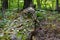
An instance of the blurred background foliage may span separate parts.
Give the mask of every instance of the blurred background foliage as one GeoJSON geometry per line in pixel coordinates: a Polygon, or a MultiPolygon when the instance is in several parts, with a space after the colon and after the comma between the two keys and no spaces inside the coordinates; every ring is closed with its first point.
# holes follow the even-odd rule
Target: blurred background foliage
{"type": "MultiPolygon", "coordinates": [[[[56,7],[56,0],[40,0],[41,8],[42,9],[55,9],[56,7]]],[[[13,9],[18,8],[18,4],[20,9],[23,7],[24,1],[22,0],[8,0],[9,6],[8,4],[9,8],[9,9],[13,9]]],[[[37,1],[35,0],[33,0],[33,3],[37,5],[36,8],[38,8],[37,1]]],[[[1,9],[2,5],[1,2],[2,4],[1,0],[0,1],[0,7],[1,9]]],[[[60,2],[59,1],[59,3],[60,3],[60,2]]]]}

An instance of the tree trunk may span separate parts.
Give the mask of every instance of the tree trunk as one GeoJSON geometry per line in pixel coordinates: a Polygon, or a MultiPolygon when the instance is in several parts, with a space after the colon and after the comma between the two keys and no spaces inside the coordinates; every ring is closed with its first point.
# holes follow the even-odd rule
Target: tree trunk
{"type": "Polygon", "coordinates": [[[59,4],[58,1],[59,0],[56,0],[56,9],[57,11],[59,6],[57,5],[59,4]]]}
{"type": "Polygon", "coordinates": [[[59,1],[60,0],[56,0],[56,9],[59,13],[60,12],[59,1]]]}
{"type": "Polygon", "coordinates": [[[6,18],[5,14],[4,14],[6,9],[8,9],[8,0],[2,0],[2,14],[3,18],[6,18]]]}
{"type": "Polygon", "coordinates": [[[41,8],[40,0],[36,0],[37,2],[38,9],[41,8]]]}
{"type": "Polygon", "coordinates": [[[4,10],[8,8],[8,0],[2,0],[2,9],[4,10]]]}
{"type": "Polygon", "coordinates": [[[28,7],[32,4],[33,4],[32,0],[24,0],[24,4],[23,9],[27,8],[28,7]]]}

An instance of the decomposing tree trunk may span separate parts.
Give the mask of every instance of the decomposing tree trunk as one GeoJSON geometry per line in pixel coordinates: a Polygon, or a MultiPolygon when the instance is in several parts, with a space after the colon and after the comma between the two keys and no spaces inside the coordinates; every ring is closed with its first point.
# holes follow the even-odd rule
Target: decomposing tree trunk
{"type": "MultiPolygon", "coordinates": [[[[36,6],[34,5],[33,4],[32,0],[24,0],[24,4],[22,13],[27,13],[30,14],[28,13],[33,14],[35,13],[34,7],[36,6]]],[[[36,35],[37,31],[36,32],[37,24],[38,24],[36,19],[32,20],[34,21],[34,25],[35,25],[34,31],[30,33],[28,38],[25,40],[33,40],[32,37],[36,35]]],[[[33,19],[33,18],[32,17],[32,19],[33,19]]]]}

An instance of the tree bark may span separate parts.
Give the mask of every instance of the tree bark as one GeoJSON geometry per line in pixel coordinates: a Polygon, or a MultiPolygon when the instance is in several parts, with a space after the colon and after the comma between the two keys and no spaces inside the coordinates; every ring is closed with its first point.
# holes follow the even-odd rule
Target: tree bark
{"type": "Polygon", "coordinates": [[[6,18],[5,14],[4,14],[6,9],[8,9],[8,0],[2,0],[2,14],[3,18],[6,18]]]}
{"type": "Polygon", "coordinates": [[[8,0],[2,0],[2,8],[3,10],[8,8],[8,0]]]}
{"type": "Polygon", "coordinates": [[[60,0],[56,0],[56,9],[59,13],[60,12],[59,1],[60,0]]]}
{"type": "Polygon", "coordinates": [[[32,0],[24,0],[24,4],[23,9],[27,8],[28,7],[32,4],[33,4],[32,0]]]}
{"type": "Polygon", "coordinates": [[[59,0],[56,0],[56,9],[57,11],[59,6],[57,5],[59,4],[58,1],[59,0]]]}
{"type": "Polygon", "coordinates": [[[37,2],[38,9],[39,8],[41,8],[40,0],[36,0],[37,2]]]}

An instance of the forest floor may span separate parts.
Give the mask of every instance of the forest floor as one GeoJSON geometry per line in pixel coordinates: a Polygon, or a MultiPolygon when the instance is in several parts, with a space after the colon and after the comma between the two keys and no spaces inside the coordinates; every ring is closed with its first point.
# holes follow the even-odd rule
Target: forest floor
{"type": "Polygon", "coordinates": [[[45,15],[44,13],[45,17],[44,15],[44,19],[39,22],[40,24],[40,28],[37,28],[35,36],[35,38],[33,37],[34,40],[60,40],[60,14],[55,12],[56,13],[52,12],[49,12],[45,15]]]}
{"type": "MultiPolygon", "coordinates": [[[[12,12],[11,14],[8,14],[8,12],[6,14],[7,15],[7,19],[2,20],[2,22],[0,22],[1,24],[0,24],[0,27],[2,27],[2,29],[0,29],[0,38],[1,38],[1,40],[10,40],[13,35],[14,37],[16,36],[17,40],[25,40],[28,36],[30,32],[34,31],[34,23],[33,21],[32,18],[26,18],[26,16],[25,15],[22,16],[21,14],[16,20],[15,17],[18,16],[19,13],[17,13],[16,14],[12,12]]],[[[37,14],[37,18],[39,20],[39,27],[37,27],[37,29],[36,29],[36,34],[33,36],[33,40],[60,40],[60,14],[56,12],[46,11],[44,12],[37,11],[36,14],[37,14]],[[42,27],[40,28],[40,27],[42,27]],[[41,29],[42,28],[42,29],[41,29]]],[[[2,18],[0,17],[0,18],[2,18]]]]}

